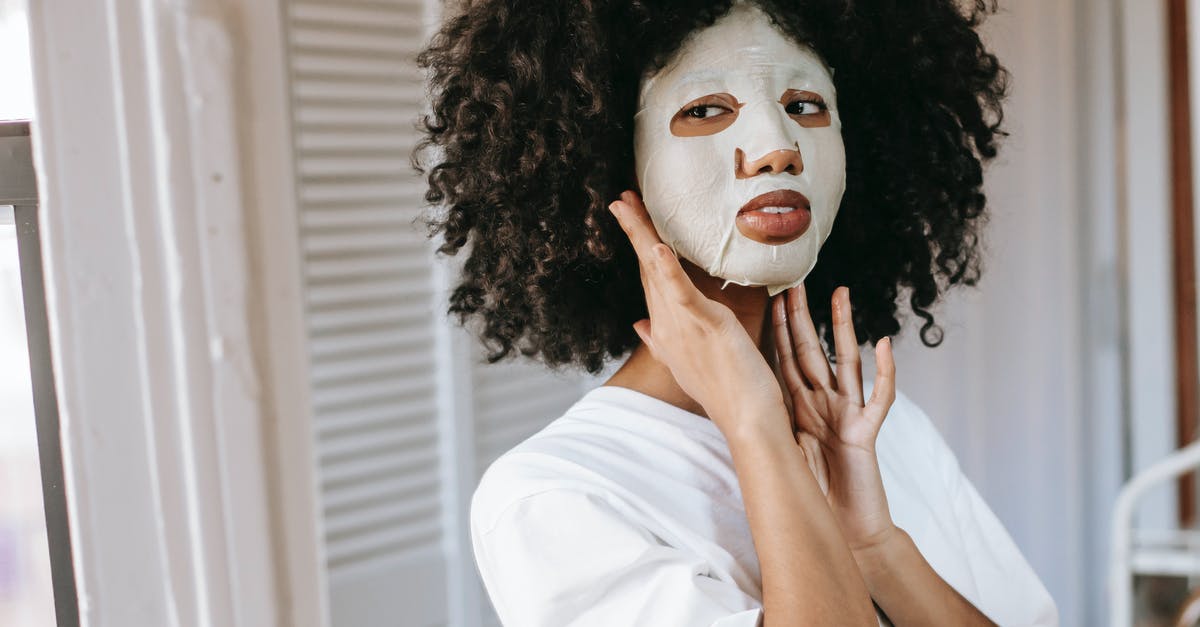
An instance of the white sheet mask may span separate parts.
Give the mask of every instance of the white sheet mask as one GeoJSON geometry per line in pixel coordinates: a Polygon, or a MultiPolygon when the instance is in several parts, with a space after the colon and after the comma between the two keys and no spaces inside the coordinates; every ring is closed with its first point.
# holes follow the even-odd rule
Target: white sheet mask
{"type": "Polygon", "coordinates": [[[679,254],[715,276],[737,284],[767,286],[771,295],[801,283],[816,263],[818,251],[830,232],[845,188],[845,153],[831,72],[813,50],[788,38],[755,6],[739,2],[713,25],[693,34],[661,70],[642,79],[635,129],[636,170],[645,205],[661,238],[679,254]],[[750,199],[779,189],[802,193],[810,202],[811,222],[802,235],[785,243],[767,243],[743,234],[736,224],[739,211],[750,199]],[[797,101],[815,95],[824,101],[828,116],[823,124],[819,105],[797,101]],[[685,129],[704,128],[699,135],[683,136],[672,130],[673,119],[685,129]],[[700,98],[707,107],[699,116],[693,107],[700,98]],[[686,105],[692,114],[680,115],[686,105]]]}

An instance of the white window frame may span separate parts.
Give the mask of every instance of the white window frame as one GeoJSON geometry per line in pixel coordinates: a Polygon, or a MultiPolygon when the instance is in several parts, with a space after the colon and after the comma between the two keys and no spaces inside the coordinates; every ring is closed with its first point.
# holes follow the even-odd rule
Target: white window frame
{"type": "Polygon", "coordinates": [[[30,3],[30,15],[37,109],[34,135],[39,173],[47,304],[60,409],[68,506],[82,625],[124,627],[131,625],[320,626],[328,624],[315,494],[298,273],[288,131],[278,5],[269,2],[66,0],[30,3]]]}

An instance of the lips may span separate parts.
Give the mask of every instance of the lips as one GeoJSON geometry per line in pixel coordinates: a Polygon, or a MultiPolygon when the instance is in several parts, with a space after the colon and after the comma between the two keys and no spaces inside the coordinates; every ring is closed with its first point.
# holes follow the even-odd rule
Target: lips
{"type": "Polygon", "coordinates": [[[764,244],[777,245],[792,241],[804,234],[811,222],[810,201],[802,194],[792,190],[777,190],[754,197],[740,209],[736,217],[736,227],[745,237],[764,244]]]}

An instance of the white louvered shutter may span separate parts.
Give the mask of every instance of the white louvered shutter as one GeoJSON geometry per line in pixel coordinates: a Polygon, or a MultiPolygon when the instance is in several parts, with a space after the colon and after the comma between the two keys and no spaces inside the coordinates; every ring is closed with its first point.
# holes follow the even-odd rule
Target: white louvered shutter
{"type": "Polygon", "coordinates": [[[432,248],[421,225],[423,182],[410,168],[409,156],[417,139],[414,124],[424,103],[423,79],[413,60],[424,39],[424,0],[282,0],[287,34],[296,175],[310,350],[314,427],[331,613],[334,627],[447,625],[453,615],[463,616],[464,627],[496,623],[489,603],[481,591],[465,537],[465,497],[492,459],[558,416],[582,394],[581,377],[555,376],[535,364],[509,362],[484,366],[478,346],[459,353],[438,342],[439,326],[449,323],[436,303],[440,288],[432,248]],[[440,432],[438,398],[463,398],[468,430],[440,432]],[[448,573],[460,572],[480,600],[478,611],[453,612],[448,573]],[[439,451],[463,450],[462,459],[443,460],[439,451]],[[448,470],[470,480],[459,492],[448,470]],[[446,371],[468,373],[461,379],[437,376],[446,371]],[[467,438],[473,441],[446,443],[446,438],[467,438]],[[466,389],[438,390],[439,383],[466,389]]]}
{"type": "Polygon", "coordinates": [[[422,0],[318,1],[285,0],[297,181],[309,332],[316,443],[332,619],[335,627],[445,624],[447,616],[437,424],[432,267],[427,240],[413,222],[421,210],[421,182],[408,165],[416,134],[412,128],[422,101],[421,77],[413,59],[423,40],[422,0]]]}

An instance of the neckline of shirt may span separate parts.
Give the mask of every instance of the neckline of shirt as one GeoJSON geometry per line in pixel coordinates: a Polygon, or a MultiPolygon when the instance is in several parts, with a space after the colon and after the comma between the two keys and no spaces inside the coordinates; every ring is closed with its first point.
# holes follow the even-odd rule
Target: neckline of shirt
{"type": "Polygon", "coordinates": [[[709,418],[678,407],[667,402],[631,388],[611,385],[601,385],[587,392],[579,402],[597,402],[610,405],[615,405],[638,414],[644,414],[660,421],[669,423],[679,428],[689,431],[696,431],[725,441],[723,433],[709,418]]]}

